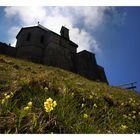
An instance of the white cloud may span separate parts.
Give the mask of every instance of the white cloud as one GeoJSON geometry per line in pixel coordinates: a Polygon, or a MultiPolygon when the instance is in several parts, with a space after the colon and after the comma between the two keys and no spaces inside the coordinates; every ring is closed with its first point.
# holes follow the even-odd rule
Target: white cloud
{"type": "Polygon", "coordinates": [[[71,39],[78,44],[80,44],[79,49],[78,47],[78,52],[82,50],[84,50],[93,51],[92,49],[94,49],[94,51],[98,52],[100,51],[100,50],[96,41],[94,37],[89,35],[85,30],[80,30],[76,28],[73,28],[71,31],[70,36],[71,34],[71,39]]]}
{"type": "MultiPolygon", "coordinates": [[[[62,25],[65,26],[70,29],[70,37],[72,41],[76,42],[79,46],[78,51],[85,50],[93,51],[97,52],[100,50],[99,47],[98,43],[95,38],[96,37],[89,35],[91,34],[87,32],[88,28],[90,31],[91,29],[95,30],[103,22],[104,12],[107,7],[6,7],[5,10],[5,16],[8,18],[15,18],[20,22],[22,26],[28,26],[37,24],[38,21],[43,25],[49,29],[59,34],[62,25]],[[85,28],[80,29],[78,26],[75,26],[78,22],[80,25],[80,21],[82,25],[83,23],[85,28]]],[[[12,42],[19,30],[19,27],[13,26],[15,27],[11,27],[10,32],[10,37],[12,42]]]]}
{"type": "Polygon", "coordinates": [[[6,7],[5,10],[5,14],[7,18],[12,18],[16,16],[16,18],[17,18],[21,21],[24,26],[31,25],[37,23],[38,20],[43,20],[44,17],[46,17],[46,12],[44,7],[23,7],[17,6],[19,7],[6,7]]]}
{"type": "Polygon", "coordinates": [[[107,9],[109,9],[109,7],[78,7],[78,8],[76,7],[71,8],[73,9],[75,14],[74,17],[78,18],[76,19],[81,19],[83,22],[86,28],[93,29],[93,30],[100,26],[101,23],[103,23],[104,15],[104,11],[107,9]]]}
{"type": "Polygon", "coordinates": [[[111,19],[112,24],[117,25],[121,25],[125,23],[125,20],[127,13],[123,11],[123,12],[118,9],[114,7],[111,7],[110,10],[110,17],[112,20],[111,19]]]}
{"type": "Polygon", "coordinates": [[[15,39],[17,34],[20,30],[20,27],[15,26],[11,27],[12,28],[8,31],[9,35],[9,41],[11,45],[11,46],[15,46],[16,44],[16,39],[15,39]]]}

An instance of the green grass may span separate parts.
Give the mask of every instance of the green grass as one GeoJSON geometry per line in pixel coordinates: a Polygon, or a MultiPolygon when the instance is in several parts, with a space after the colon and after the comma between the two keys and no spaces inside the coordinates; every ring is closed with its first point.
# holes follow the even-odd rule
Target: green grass
{"type": "Polygon", "coordinates": [[[58,68],[50,67],[21,60],[12,58],[0,54],[0,133],[58,133],[71,133],[75,134],[84,133],[88,134],[89,133],[104,133],[140,133],[140,94],[138,93],[116,87],[112,87],[102,83],[90,81],[78,75],[63,70],[58,68]],[[50,97],[57,102],[57,106],[49,113],[45,112],[44,102],[50,97]],[[23,108],[27,105],[30,100],[33,103],[32,108],[28,111],[24,111],[23,108]],[[3,105],[2,100],[7,96],[3,95],[6,94],[11,95],[11,91],[13,94],[3,105]],[[88,118],[84,118],[84,114],[87,114],[88,118]],[[48,90],[45,90],[45,87],[48,87],[48,90]]]}

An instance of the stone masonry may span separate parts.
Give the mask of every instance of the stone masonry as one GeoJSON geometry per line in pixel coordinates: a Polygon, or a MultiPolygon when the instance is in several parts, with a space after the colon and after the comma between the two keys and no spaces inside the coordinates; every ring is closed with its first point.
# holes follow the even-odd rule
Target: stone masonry
{"type": "Polygon", "coordinates": [[[19,32],[16,37],[17,39],[16,47],[11,47],[11,46],[4,43],[0,43],[0,53],[5,54],[10,56],[24,59],[37,63],[45,64],[49,66],[52,66],[61,68],[78,74],[87,78],[88,79],[96,81],[104,82],[108,84],[108,83],[104,70],[104,68],[98,65],[96,61],[95,54],[92,53],[85,50],[82,51],[78,53],[77,52],[78,45],[71,41],[69,37],[69,29],[63,26],[62,27],[59,35],[52,31],[39,24],[37,26],[27,27],[22,28],[19,32]]]}

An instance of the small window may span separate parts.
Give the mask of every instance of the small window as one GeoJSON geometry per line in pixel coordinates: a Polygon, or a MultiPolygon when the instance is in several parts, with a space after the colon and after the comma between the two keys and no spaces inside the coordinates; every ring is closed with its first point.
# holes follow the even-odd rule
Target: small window
{"type": "Polygon", "coordinates": [[[28,33],[26,40],[29,41],[30,41],[31,37],[31,33],[28,33]]]}
{"type": "Polygon", "coordinates": [[[41,35],[40,42],[43,43],[44,43],[44,35],[41,35]]]}

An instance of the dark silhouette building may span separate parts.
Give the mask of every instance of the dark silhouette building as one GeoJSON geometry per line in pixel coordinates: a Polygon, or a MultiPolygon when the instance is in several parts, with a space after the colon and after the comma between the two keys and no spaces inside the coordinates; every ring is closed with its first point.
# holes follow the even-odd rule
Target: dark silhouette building
{"type": "Polygon", "coordinates": [[[0,43],[0,53],[6,54],[11,56],[20,58],[39,63],[57,67],[76,73],[81,75],[91,80],[104,82],[108,84],[108,83],[104,70],[104,68],[98,65],[96,61],[95,54],[92,53],[85,50],[82,51],[78,53],[77,52],[78,45],[71,41],[69,35],[69,29],[63,26],[62,27],[60,31],[60,35],[59,35],[52,31],[39,24],[37,26],[27,27],[22,28],[19,32],[16,37],[17,39],[16,47],[15,48],[8,45],[4,43],[0,43]]]}

